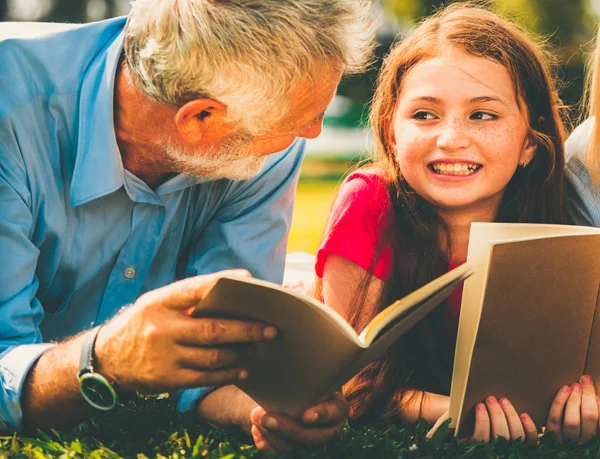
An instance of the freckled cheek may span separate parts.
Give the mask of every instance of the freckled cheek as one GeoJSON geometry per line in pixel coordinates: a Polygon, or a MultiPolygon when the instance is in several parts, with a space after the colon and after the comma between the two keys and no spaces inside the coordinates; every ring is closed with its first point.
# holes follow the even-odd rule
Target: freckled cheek
{"type": "Polygon", "coordinates": [[[491,161],[503,163],[508,169],[519,163],[518,159],[522,151],[525,140],[526,132],[526,127],[516,124],[510,123],[502,126],[495,126],[494,129],[487,129],[477,132],[477,142],[486,158],[487,161],[491,161]]]}
{"type": "Polygon", "coordinates": [[[402,126],[397,126],[396,129],[397,134],[395,138],[396,140],[396,157],[399,164],[410,164],[415,165],[423,162],[434,147],[435,143],[431,135],[408,128],[403,130],[402,126]]]}
{"type": "Polygon", "coordinates": [[[491,144],[485,156],[486,170],[486,175],[489,181],[489,186],[499,189],[498,191],[505,188],[513,177],[518,165],[516,150],[515,151],[516,145],[512,146],[515,148],[507,148],[507,144],[497,145],[495,150],[491,144]]]}
{"type": "Polygon", "coordinates": [[[519,164],[519,160],[522,150],[522,144],[518,142],[512,141],[506,142],[506,138],[490,138],[484,141],[479,145],[486,145],[482,153],[487,164],[494,164],[497,168],[509,171],[514,171],[519,164]]]}

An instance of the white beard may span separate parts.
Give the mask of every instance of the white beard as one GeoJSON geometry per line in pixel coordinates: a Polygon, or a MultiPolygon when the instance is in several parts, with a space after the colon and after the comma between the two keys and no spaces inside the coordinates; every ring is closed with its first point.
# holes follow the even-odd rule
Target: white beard
{"type": "Polygon", "coordinates": [[[254,177],[262,170],[267,159],[266,156],[255,156],[247,150],[252,138],[245,134],[237,134],[224,141],[221,145],[198,151],[178,148],[169,143],[163,148],[177,171],[210,180],[226,179],[235,180],[247,180],[254,177]]]}

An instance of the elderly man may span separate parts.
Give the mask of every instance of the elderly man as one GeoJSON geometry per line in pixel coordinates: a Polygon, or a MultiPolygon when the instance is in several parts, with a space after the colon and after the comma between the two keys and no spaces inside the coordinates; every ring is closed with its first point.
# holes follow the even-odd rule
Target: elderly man
{"type": "Polygon", "coordinates": [[[99,409],[112,409],[118,395],[134,391],[178,391],[180,410],[193,409],[207,421],[220,426],[239,426],[253,433],[258,447],[283,449],[291,445],[326,442],[345,418],[345,403],[337,396],[308,410],[299,421],[267,413],[231,384],[248,374],[237,361],[249,343],[275,338],[277,331],[265,324],[190,317],[189,311],[208,291],[221,270],[243,268],[228,274],[249,274],[280,283],[296,183],[306,138],[315,138],[342,74],[359,71],[369,56],[374,38],[366,0],[136,0],[128,17],[84,25],[1,24],[0,31],[0,259],[4,267],[0,274],[0,427],[6,431],[28,426],[52,427],[76,423],[99,409]]]}

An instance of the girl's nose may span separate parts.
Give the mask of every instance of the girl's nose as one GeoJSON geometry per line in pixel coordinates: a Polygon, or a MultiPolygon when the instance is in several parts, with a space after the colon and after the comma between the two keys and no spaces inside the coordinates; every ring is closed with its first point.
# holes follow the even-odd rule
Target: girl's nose
{"type": "Polygon", "coordinates": [[[449,119],[443,126],[437,138],[437,146],[441,149],[448,151],[453,151],[466,148],[470,143],[470,139],[467,127],[463,121],[458,119],[449,119]]]}

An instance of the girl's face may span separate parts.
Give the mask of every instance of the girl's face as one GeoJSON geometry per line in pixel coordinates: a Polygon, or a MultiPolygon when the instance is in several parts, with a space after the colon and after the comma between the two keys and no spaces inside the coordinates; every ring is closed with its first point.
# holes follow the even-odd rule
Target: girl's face
{"type": "Polygon", "coordinates": [[[483,209],[496,212],[505,188],[520,163],[530,163],[536,148],[528,133],[528,124],[517,103],[517,98],[508,70],[500,64],[490,60],[474,57],[456,49],[422,62],[413,67],[403,79],[393,126],[397,159],[402,173],[408,183],[418,194],[440,210],[449,211],[483,209]]]}

